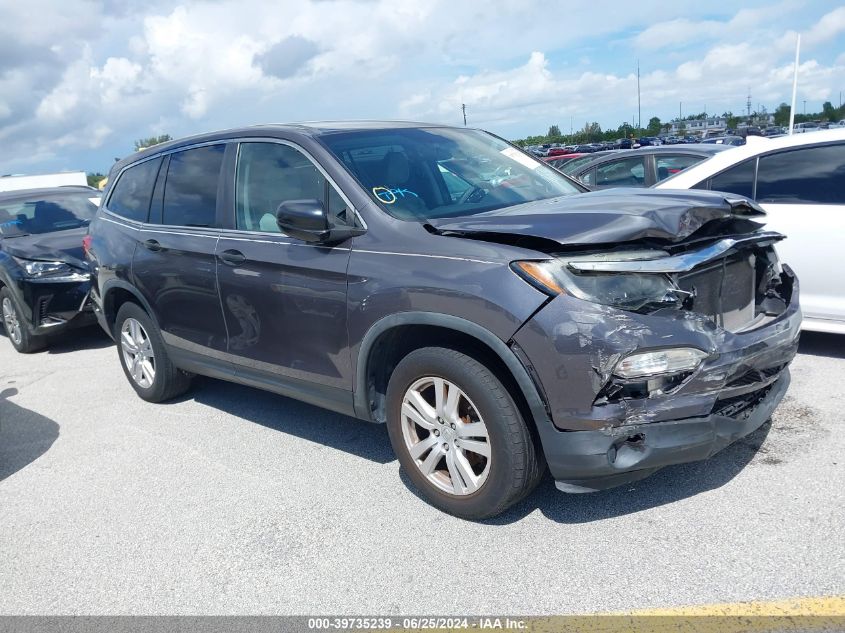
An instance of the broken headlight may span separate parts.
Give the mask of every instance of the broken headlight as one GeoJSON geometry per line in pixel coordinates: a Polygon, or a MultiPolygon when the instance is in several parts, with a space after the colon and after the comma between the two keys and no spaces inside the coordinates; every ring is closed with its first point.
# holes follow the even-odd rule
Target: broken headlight
{"type": "Polygon", "coordinates": [[[633,311],[653,310],[658,308],[680,306],[683,300],[682,293],[667,274],[616,273],[576,273],[568,269],[565,262],[558,259],[537,261],[518,261],[511,264],[512,269],[525,280],[549,295],[568,294],[583,300],[633,311]]]}

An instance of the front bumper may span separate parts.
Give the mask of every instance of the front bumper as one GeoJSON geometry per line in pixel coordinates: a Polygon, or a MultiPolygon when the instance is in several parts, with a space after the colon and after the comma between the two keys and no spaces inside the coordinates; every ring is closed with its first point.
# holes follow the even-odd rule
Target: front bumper
{"type": "Polygon", "coordinates": [[[801,322],[797,280],[794,284],[788,307],[779,317],[761,328],[743,333],[729,333],[706,318],[688,313],[663,316],[628,313],[559,296],[542,309],[514,336],[512,347],[545,397],[552,424],[538,424],[542,445],[552,474],[561,489],[576,493],[606,488],[642,478],[663,466],[705,459],[761,426],[771,415],[789,386],[788,366],[797,351],[801,322]],[[708,352],[710,356],[680,382],[637,398],[613,393],[616,380],[611,373],[618,360],[629,353],[670,346],[691,346],[708,352]]]}
{"type": "Polygon", "coordinates": [[[21,310],[25,317],[25,324],[31,333],[37,335],[54,334],[70,328],[86,326],[96,322],[90,299],[91,282],[87,279],[75,281],[56,281],[46,278],[44,279],[22,279],[19,285],[21,310]]]}

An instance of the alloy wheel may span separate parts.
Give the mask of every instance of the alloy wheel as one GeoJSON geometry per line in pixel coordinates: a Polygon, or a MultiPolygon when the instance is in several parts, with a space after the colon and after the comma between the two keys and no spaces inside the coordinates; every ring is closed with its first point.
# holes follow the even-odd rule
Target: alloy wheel
{"type": "Polygon", "coordinates": [[[2,311],[5,328],[8,335],[16,345],[22,344],[22,336],[21,327],[13,305],[8,297],[4,297],[2,303],[2,311]]]}
{"type": "Polygon", "coordinates": [[[140,322],[133,318],[127,318],[121,328],[120,344],[122,349],[122,354],[125,365],[133,380],[142,388],[150,388],[155,380],[155,358],[149,336],[140,322]]]}
{"type": "Polygon", "coordinates": [[[401,413],[401,428],[406,447],[414,462],[428,481],[444,492],[458,496],[465,496],[477,492],[487,479],[491,464],[491,448],[488,430],[477,409],[467,395],[456,385],[441,377],[425,377],[415,381],[407,390],[403,399],[401,413]]]}

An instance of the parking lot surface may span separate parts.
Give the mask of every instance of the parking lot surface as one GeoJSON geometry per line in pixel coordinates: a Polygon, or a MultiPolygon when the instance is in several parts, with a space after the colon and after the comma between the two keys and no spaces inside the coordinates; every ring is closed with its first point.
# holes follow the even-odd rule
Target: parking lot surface
{"type": "Polygon", "coordinates": [[[771,423],[708,461],[668,468],[636,484],[589,495],[564,495],[547,478],[529,498],[498,519],[474,524],[437,512],[417,497],[392,454],[385,429],[275,395],[210,379],[197,379],[193,390],[175,402],[157,406],[138,399],[121,372],[114,347],[99,330],[90,328],[42,353],[18,356],[4,336],[0,339],[0,614],[164,614],[585,613],[845,594],[845,498],[843,412],[845,408],[845,337],[805,333],[789,393],[771,423]]]}

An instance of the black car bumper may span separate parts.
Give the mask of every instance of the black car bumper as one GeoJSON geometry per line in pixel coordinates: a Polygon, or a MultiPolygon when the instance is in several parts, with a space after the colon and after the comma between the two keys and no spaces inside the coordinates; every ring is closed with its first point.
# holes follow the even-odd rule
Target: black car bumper
{"type": "Polygon", "coordinates": [[[744,333],[732,333],[714,325],[712,321],[689,314],[672,317],[631,314],[594,305],[577,311],[568,298],[560,296],[547,305],[515,336],[512,346],[545,396],[552,424],[538,425],[549,468],[560,489],[578,493],[612,487],[645,477],[660,467],[708,458],[729,444],[759,428],[768,419],[785,394],[790,380],[788,366],[797,351],[801,320],[796,280],[785,312],[766,325],[744,333]],[[635,396],[621,387],[611,370],[626,354],[663,347],[694,347],[710,354],[695,370],[668,384],[641,388],[635,396]]]}
{"type": "Polygon", "coordinates": [[[91,282],[86,275],[77,275],[59,281],[48,278],[42,279],[20,279],[15,295],[19,309],[24,316],[24,325],[34,335],[54,334],[72,328],[90,325],[96,322],[90,299],[91,282]]]}

